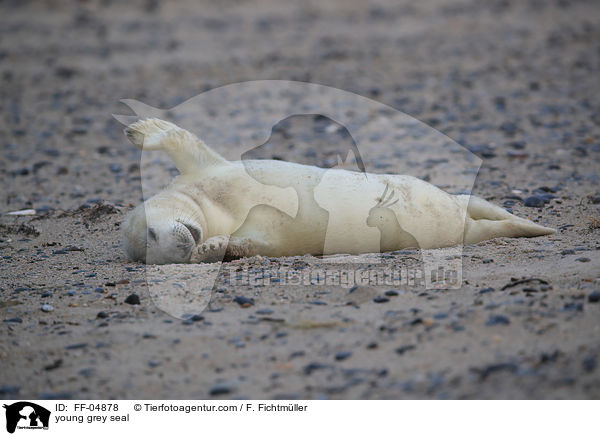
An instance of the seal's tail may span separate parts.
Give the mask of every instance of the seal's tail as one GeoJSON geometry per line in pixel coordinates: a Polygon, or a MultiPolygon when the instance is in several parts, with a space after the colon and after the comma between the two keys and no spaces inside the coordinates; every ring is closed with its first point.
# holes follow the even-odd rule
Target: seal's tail
{"type": "Polygon", "coordinates": [[[144,150],[165,150],[182,174],[196,172],[209,165],[225,162],[225,159],[211,149],[194,134],[170,122],[155,118],[151,118],[134,122],[124,129],[127,138],[136,146],[144,150]]]}
{"type": "Polygon", "coordinates": [[[462,201],[468,202],[467,211],[467,217],[466,221],[464,243],[469,244],[476,243],[481,241],[498,237],[533,237],[547,235],[555,233],[554,229],[548,228],[537,224],[529,220],[515,216],[504,209],[475,196],[460,195],[462,201]]]}

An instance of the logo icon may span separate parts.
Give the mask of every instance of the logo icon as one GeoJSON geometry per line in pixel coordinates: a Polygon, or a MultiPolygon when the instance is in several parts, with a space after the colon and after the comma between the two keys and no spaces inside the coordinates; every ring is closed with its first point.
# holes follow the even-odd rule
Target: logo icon
{"type": "Polygon", "coordinates": [[[45,408],[31,402],[22,401],[7,405],[2,405],[6,410],[6,428],[9,433],[14,433],[16,429],[48,429],[51,412],[45,408]]]}

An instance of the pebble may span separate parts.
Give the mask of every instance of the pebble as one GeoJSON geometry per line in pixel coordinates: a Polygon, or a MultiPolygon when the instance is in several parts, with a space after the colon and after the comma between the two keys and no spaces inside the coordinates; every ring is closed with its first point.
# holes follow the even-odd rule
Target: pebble
{"type": "Polygon", "coordinates": [[[23,323],[22,318],[18,317],[15,317],[11,318],[4,320],[4,322],[9,323],[23,323]]]}
{"type": "Polygon", "coordinates": [[[583,263],[586,263],[591,261],[591,259],[586,257],[579,257],[581,258],[578,258],[575,260],[583,263]]]}
{"type": "Polygon", "coordinates": [[[140,298],[137,294],[133,293],[134,294],[130,294],[125,300],[124,299],[125,303],[132,305],[139,305],[140,303],[140,298]]]}
{"type": "Polygon", "coordinates": [[[254,303],[254,299],[242,296],[237,296],[232,300],[236,303],[242,307],[245,308],[251,307],[254,303]]]}
{"type": "Polygon", "coordinates": [[[43,298],[52,297],[53,295],[53,293],[49,291],[47,292],[45,292],[41,294],[42,299],[43,298]]]}
{"type": "Polygon", "coordinates": [[[571,249],[566,249],[561,251],[561,255],[572,255],[576,253],[575,250],[571,249]]]}
{"type": "Polygon", "coordinates": [[[385,292],[385,295],[389,297],[396,296],[400,295],[398,294],[400,293],[396,290],[389,290],[385,292]]]}
{"type": "Polygon", "coordinates": [[[232,388],[230,385],[226,384],[219,384],[214,386],[210,389],[209,394],[212,396],[224,395],[228,394],[232,392],[232,388]]]}
{"type": "Polygon", "coordinates": [[[386,303],[390,301],[389,298],[381,296],[380,296],[373,298],[373,302],[378,303],[386,303]]]}
{"type": "Polygon", "coordinates": [[[88,344],[86,343],[76,343],[78,344],[74,344],[66,346],[65,347],[66,350],[71,350],[82,349],[86,347],[87,347],[88,344]]]}
{"type": "Polygon", "coordinates": [[[417,347],[414,345],[405,345],[395,349],[395,352],[400,355],[402,355],[406,352],[414,349],[417,347]]]}
{"type": "Polygon", "coordinates": [[[592,303],[596,303],[600,302],[600,291],[595,291],[588,295],[588,302],[592,303]]]}
{"type": "Polygon", "coordinates": [[[41,309],[44,312],[50,312],[54,310],[53,306],[48,304],[44,304],[41,309]]]}
{"type": "Polygon", "coordinates": [[[583,311],[584,307],[583,308],[583,303],[577,302],[569,302],[571,303],[566,303],[563,307],[563,311],[574,311],[579,312],[583,311]]]}
{"type": "Polygon", "coordinates": [[[543,207],[546,202],[541,196],[535,195],[533,196],[527,197],[524,201],[524,205],[527,207],[543,207]]]}
{"type": "Polygon", "coordinates": [[[20,386],[16,385],[0,385],[0,396],[16,397],[20,390],[20,386]]]}
{"type": "Polygon", "coordinates": [[[340,361],[348,359],[352,354],[352,352],[344,351],[346,352],[338,352],[335,356],[335,360],[340,361]]]}
{"type": "Polygon", "coordinates": [[[303,371],[305,375],[311,375],[313,372],[324,369],[329,368],[329,365],[317,362],[312,362],[304,367],[303,371]]]}
{"type": "Polygon", "coordinates": [[[104,319],[109,317],[109,315],[108,313],[104,311],[101,311],[97,313],[97,318],[104,319]]]}
{"type": "Polygon", "coordinates": [[[510,324],[510,322],[509,318],[503,315],[492,315],[485,324],[488,326],[502,325],[506,325],[510,324]]]}
{"type": "Polygon", "coordinates": [[[592,355],[587,357],[583,359],[583,365],[582,365],[584,370],[589,373],[594,371],[597,365],[596,357],[592,355]]]}
{"type": "Polygon", "coordinates": [[[479,294],[483,294],[493,292],[495,291],[495,289],[491,287],[486,287],[488,288],[482,288],[479,292],[479,294]]]}
{"type": "Polygon", "coordinates": [[[72,399],[73,396],[72,393],[64,391],[60,391],[62,392],[51,392],[41,393],[38,395],[38,399],[43,400],[47,400],[51,401],[58,400],[67,400],[72,399]]]}

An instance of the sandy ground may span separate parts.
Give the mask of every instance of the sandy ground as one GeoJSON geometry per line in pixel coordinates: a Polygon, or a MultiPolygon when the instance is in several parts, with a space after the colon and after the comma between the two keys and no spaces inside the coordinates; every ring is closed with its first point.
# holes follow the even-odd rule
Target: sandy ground
{"type": "MultiPolygon", "coordinates": [[[[600,11],[595,1],[381,2],[367,6],[359,1],[317,1],[285,6],[279,2],[130,2],[2,2],[0,9],[1,171],[3,186],[0,209],[0,398],[302,398],[306,399],[427,398],[600,398],[600,223],[600,85],[600,11]],[[129,114],[119,99],[134,98],[165,109],[214,87],[258,78],[309,81],[352,91],[391,106],[421,120],[474,152],[483,159],[473,192],[535,221],[559,229],[555,235],[531,239],[499,239],[465,247],[461,289],[429,290],[417,287],[251,286],[224,282],[216,287],[211,308],[184,322],[158,309],[148,292],[144,266],[128,262],[120,247],[119,227],[126,213],[142,199],[139,151],[126,141],[112,113],[129,114]],[[525,207],[523,199],[550,193],[542,207],[525,207]],[[33,216],[9,216],[8,211],[35,208],[33,216]],[[138,294],[141,304],[126,304],[129,295],[138,294]]],[[[240,268],[316,270],[323,267],[323,259],[306,256],[288,259],[246,259],[232,263],[240,268]]],[[[370,138],[378,148],[367,164],[379,173],[401,159],[384,136],[370,138]]],[[[312,157],[316,139],[308,135],[281,149],[278,157],[290,160],[312,157]]],[[[418,252],[404,251],[386,256],[388,265],[399,266],[418,260],[418,252]]]]}

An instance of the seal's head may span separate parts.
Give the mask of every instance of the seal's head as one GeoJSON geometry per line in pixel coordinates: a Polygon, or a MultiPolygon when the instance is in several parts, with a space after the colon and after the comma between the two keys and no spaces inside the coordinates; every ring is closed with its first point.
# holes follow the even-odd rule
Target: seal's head
{"type": "Polygon", "coordinates": [[[133,210],[127,217],[123,224],[123,246],[130,259],[152,264],[188,263],[194,248],[204,240],[203,224],[204,218],[199,208],[191,208],[183,201],[178,201],[177,197],[169,196],[167,208],[165,203],[166,199],[160,195],[150,199],[133,210]]]}

